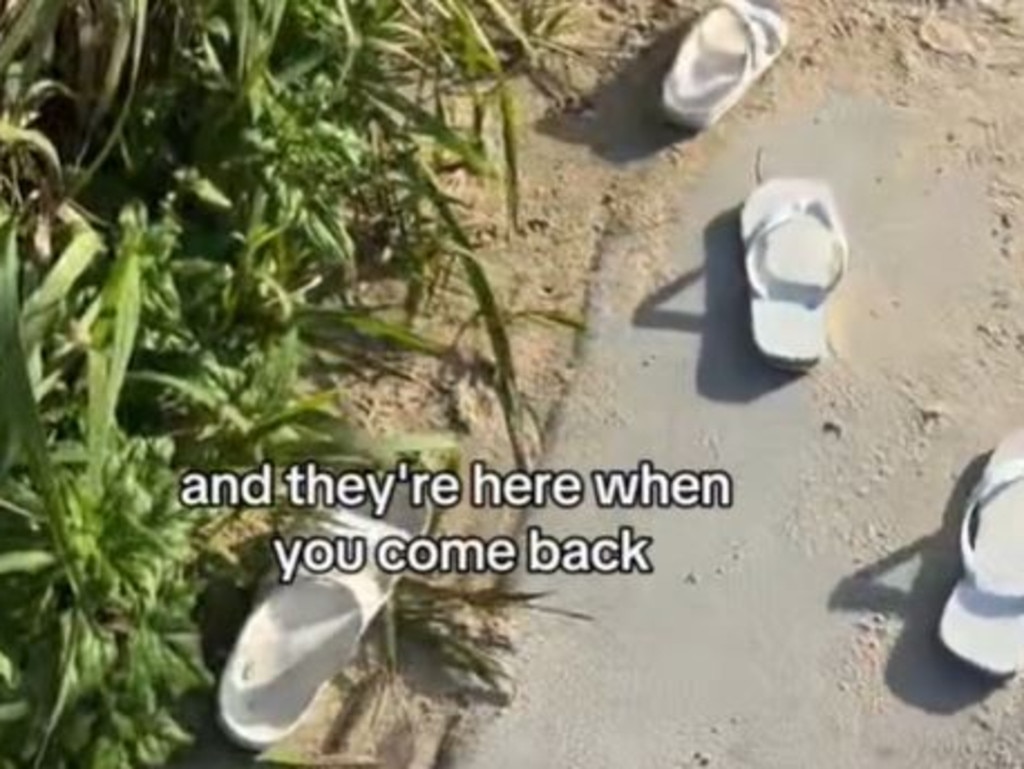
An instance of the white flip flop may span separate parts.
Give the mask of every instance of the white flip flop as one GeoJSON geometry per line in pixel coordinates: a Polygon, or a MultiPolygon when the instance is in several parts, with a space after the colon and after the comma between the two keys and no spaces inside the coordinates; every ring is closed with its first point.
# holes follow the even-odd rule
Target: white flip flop
{"type": "Polygon", "coordinates": [[[375,543],[386,537],[409,537],[427,529],[429,515],[396,500],[385,519],[379,520],[348,511],[332,511],[315,529],[304,534],[342,538],[362,538],[367,540],[370,563],[364,571],[352,574],[338,572],[316,575],[301,571],[290,585],[275,583],[260,599],[244,624],[220,679],[218,693],[219,724],[232,741],[248,750],[263,751],[290,735],[303,720],[319,692],[355,657],[362,637],[390,597],[399,577],[378,571],[373,560],[375,543]]]}
{"type": "Polygon", "coordinates": [[[775,179],[764,183],[751,194],[742,210],[741,227],[745,250],[745,269],[751,293],[751,319],[754,340],[762,355],[781,368],[806,370],[828,355],[827,302],[848,268],[849,246],[833,193],[825,182],[808,179],[775,179]]]}
{"type": "Polygon", "coordinates": [[[1005,438],[989,459],[982,478],[968,500],[961,531],[961,547],[964,575],[947,602],[940,623],[940,637],[945,646],[958,657],[993,676],[1009,676],[1017,672],[1024,661],[1024,429],[1005,438]]]}
{"type": "Polygon", "coordinates": [[[788,42],[788,27],[779,10],[770,0],[722,0],[700,17],[681,44],[679,51],[663,82],[662,107],[668,119],[685,128],[696,131],[704,130],[718,121],[777,60],[788,42]]]}

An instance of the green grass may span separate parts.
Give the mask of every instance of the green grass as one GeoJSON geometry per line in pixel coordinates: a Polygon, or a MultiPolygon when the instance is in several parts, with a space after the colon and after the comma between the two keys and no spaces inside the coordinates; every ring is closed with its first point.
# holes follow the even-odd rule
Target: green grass
{"type": "Polygon", "coordinates": [[[209,685],[193,623],[203,548],[198,531],[211,515],[180,509],[174,486],[182,468],[219,468],[311,458],[337,467],[383,465],[397,458],[458,450],[446,436],[366,436],[343,421],[336,391],[319,389],[309,375],[319,354],[370,349],[361,361],[392,354],[443,355],[447,343],[419,335],[408,321],[459,281],[473,296],[494,357],[509,439],[518,462],[527,462],[520,435],[523,413],[504,311],[464,228],[462,204],[447,193],[444,175],[458,169],[504,184],[514,222],[518,198],[515,109],[507,74],[529,64],[561,22],[563,10],[496,0],[11,0],[0,3],[0,589],[0,769],[116,769],[159,764],[190,739],[175,720],[175,704],[188,691],[209,685]],[[400,279],[405,291],[395,312],[377,315],[352,301],[358,280],[379,275],[400,279]],[[445,106],[451,96],[472,100],[472,118],[457,124],[445,106]],[[489,132],[503,139],[497,158],[487,154],[489,132]]]}

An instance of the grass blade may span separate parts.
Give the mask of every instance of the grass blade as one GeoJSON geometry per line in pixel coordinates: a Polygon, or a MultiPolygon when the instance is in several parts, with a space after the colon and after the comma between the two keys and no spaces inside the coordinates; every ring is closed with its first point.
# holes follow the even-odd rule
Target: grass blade
{"type": "Polygon", "coordinates": [[[527,310],[514,313],[510,316],[509,321],[527,320],[535,322],[545,323],[555,326],[569,329],[580,333],[585,332],[587,328],[586,323],[583,319],[553,310],[527,310]]]}
{"type": "Polygon", "coordinates": [[[0,576],[16,573],[28,574],[36,573],[52,566],[57,563],[56,557],[52,552],[35,550],[37,551],[23,551],[0,554],[0,576]]]}
{"type": "MultiPolygon", "coordinates": [[[[8,8],[9,17],[14,19],[6,25],[0,24],[3,33],[0,37],[0,72],[6,72],[19,52],[30,43],[49,38],[53,36],[58,14],[63,5],[63,0],[22,0],[8,8]]],[[[0,22],[7,21],[0,15],[0,22]]]]}
{"type": "Polygon", "coordinates": [[[312,333],[323,333],[338,330],[344,333],[353,333],[379,343],[383,343],[401,349],[435,356],[443,354],[447,348],[440,343],[418,334],[401,324],[384,321],[365,314],[350,311],[306,306],[297,313],[297,319],[301,327],[312,333]]]}
{"type": "Polygon", "coordinates": [[[68,296],[75,283],[90,266],[103,247],[101,239],[92,229],[83,226],[74,236],[71,242],[47,274],[39,288],[25,301],[21,315],[23,343],[28,357],[32,356],[42,343],[54,320],[60,305],[68,296]]]}
{"type": "Polygon", "coordinates": [[[0,703],[0,724],[11,723],[19,721],[25,718],[32,712],[29,703],[25,701],[18,701],[16,702],[10,702],[0,703]]]}
{"type": "Polygon", "coordinates": [[[518,139],[517,111],[510,86],[503,81],[498,87],[499,110],[502,133],[502,148],[505,164],[504,176],[506,189],[507,214],[514,230],[519,231],[520,190],[519,183],[518,139]]]}
{"type": "MultiPolygon", "coordinates": [[[[70,553],[68,528],[70,517],[60,486],[60,478],[48,455],[46,438],[31,387],[19,326],[18,268],[15,219],[8,215],[0,224],[0,359],[5,363],[0,369],[0,423],[4,430],[0,435],[0,459],[8,460],[16,453],[21,454],[35,489],[42,499],[58,558],[67,569],[72,591],[78,593],[78,579],[70,553]]],[[[6,461],[0,471],[6,471],[6,461]]]]}
{"type": "Polygon", "coordinates": [[[139,327],[141,312],[141,294],[139,256],[127,242],[122,248],[111,276],[103,290],[100,313],[92,328],[93,343],[88,356],[89,423],[88,437],[91,466],[94,474],[98,471],[106,456],[110,437],[116,424],[116,409],[121,389],[124,383],[139,327]]]}
{"type": "Polygon", "coordinates": [[[507,432],[517,467],[524,468],[529,467],[529,458],[522,441],[522,421],[518,386],[516,381],[514,360],[505,321],[485,272],[477,260],[468,250],[459,248],[456,252],[480,308],[497,366],[498,376],[498,395],[502,405],[507,432]]]}
{"type": "Polygon", "coordinates": [[[502,31],[515,39],[521,45],[523,52],[532,59],[533,51],[531,42],[519,23],[501,0],[479,0],[499,22],[502,31]]]}
{"type": "Polygon", "coordinates": [[[31,150],[45,161],[47,169],[54,179],[59,180],[62,175],[62,166],[57,150],[46,136],[37,130],[24,128],[12,124],[12,123],[0,120],[0,145],[5,144],[15,147],[24,146],[31,150]]]}

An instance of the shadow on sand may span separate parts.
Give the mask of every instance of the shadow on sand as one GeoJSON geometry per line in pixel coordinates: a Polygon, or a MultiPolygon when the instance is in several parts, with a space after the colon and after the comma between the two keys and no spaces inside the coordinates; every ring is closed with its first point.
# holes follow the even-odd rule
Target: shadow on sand
{"type": "Polygon", "coordinates": [[[959,533],[965,501],[971,490],[980,477],[988,457],[984,454],[973,460],[960,477],[947,504],[941,529],[895,552],[842,580],[830,597],[829,608],[834,611],[868,612],[901,617],[903,625],[885,671],[886,684],[894,694],[909,705],[933,714],[952,714],[983,700],[1001,685],[1001,681],[974,670],[945,650],[938,638],[938,623],[945,603],[960,575],[959,533]],[[920,560],[920,568],[908,590],[882,584],[880,579],[915,558],[920,560]]]}
{"type": "Polygon", "coordinates": [[[595,155],[612,164],[626,164],[650,157],[670,146],[693,138],[693,134],[668,123],[661,111],[661,85],[685,34],[693,23],[692,17],[660,37],[636,56],[611,79],[582,100],[583,107],[553,114],[540,120],[536,127],[540,132],[564,142],[588,146],[595,155]]]}
{"type": "Polygon", "coordinates": [[[769,366],[755,348],[750,331],[749,296],[743,269],[743,249],[739,234],[739,208],[734,208],[720,214],[707,225],[704,232],[704,266],[683,274],[645,299],[633,313],[634,327],[698,334],[702,335],[695,384],[699,393],[710,400],[735,403],[751,402],[798,379],[801,374],[778,370],[769,366]],[[705,284],[705,311],[696,313],[668,308],[671,302],[702,279],[705,284]]]}

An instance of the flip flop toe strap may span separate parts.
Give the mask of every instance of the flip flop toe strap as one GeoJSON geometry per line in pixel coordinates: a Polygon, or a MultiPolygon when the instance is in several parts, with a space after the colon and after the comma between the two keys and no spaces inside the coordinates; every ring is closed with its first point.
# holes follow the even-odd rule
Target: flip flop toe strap
{"type": "Polygon", "coordinates": [[[747,54],[742,81],[746,82],[755,73],[763,69],[771,57],[784,43],[782,28],[784,23],[778,11],[773,8],[748,0],[724,0],[722,6],[731,11],[738,17],[748,38],[747,54]]]}
{"type": "Polygon", "coordinates": [[[826,296],[833,291],[847,271],[848,263],[848,249],[827,207],[819,201],[796,201],[780,208],[762,222],[748,238],[746,268],[749,282],[756,296],[764,298],[770,294],[765,276],[771,272],[765,262],[766,250],[763,246],[767,235],[798,218],[805,218],[813,221],[827,231],[832,241],[830,256],[832,263],[832,273],[827,285],[822,288],[822,295],[826,296]]]}
{"type": "MultiPolygon", "coordinates": [[[[311,520],[308,525],[294,532],[294,536],[302,538],[363,539],[368,543],[371,553],[378,543],[386,538],[394,538],[411,539],[411,534],[384,521],[375,519],[365,515],[336,508],[311,520]]],[[[297,579],[329,582],[341,580],[352,585],[362,585],[366,588],[363,593],[371,595],[380,590],[370,588],[371,583],[378,579],[377,569],[371,569],[355,573],[339,571],[330,571],[326,573],[311,573],[304,566],[300,566],[296,575],[297,579]]],[[[268,577],[268,588],[276,583],[275,574],[268,577]]]]}
{"type": "Polygon", "coordinates": [[[724,10],[734,15],[745,38],[742,70],[737,78],[736,71],[700,76],[700,90],[706,94],[719,94],[715,106],[704,107],[704,120],[710,122],[713,116],[731,102],[738,92],[745,87],[770,64],[772,59],[785,44],[787,35],[785,23],[777,9],[751,0],[720,0],[708,13],[724,10]]]}
{"type": "Polygon", "coordinates": [[[974,548],[974,537],[977,527],[977,521],[987,505],[997,496],[1011,486],[1024,480],[1024,458],[1006,461],[989,467],[967,501],[966,510],[961,529],[961,550],[965,573],[976,588],[986,593],[997,597],[1019,601],[1024,600],[1024,581],[1016,582],[995,577],[982,568],[974,548]]]}

